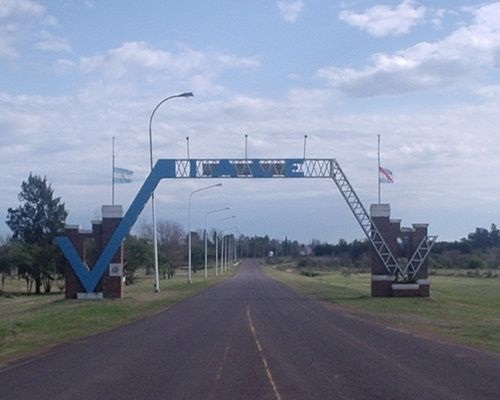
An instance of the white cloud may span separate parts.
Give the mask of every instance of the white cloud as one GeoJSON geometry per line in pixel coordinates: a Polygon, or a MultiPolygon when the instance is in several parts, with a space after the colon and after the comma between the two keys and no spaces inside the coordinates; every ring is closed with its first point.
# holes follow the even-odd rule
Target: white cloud
{"type": "Polygon", "coordinates": [[[150,46],[145,42],[125,42],[120,47],[110,50],[106,53],[80,59],[80,68],[85,73],[104,73],[116,77],[122,77],[129,70],[141,69],[168,72],[176,75],[183,76],[201,71],[211,71],[232,68],[255,68],[261,64],[256,58],[240,57],[223,53],[212,53],[199,51],[186,47],[182,47],[175,53],[154,48],[150,46]]]}
{"type": "Polygon", "coordinates": [[[487,99],[493,99],[500,100],[500,85],[486,85],[488,86],[483,86],[476,89],[475,93],[487,99]]]}
{"type": "Polygon", "coordinates": [[[65,51],[69,52],[72,50],[70,45],[65,38],[55,36],[48,32],[44,30],[40,32],[40,40],[34,44],[34,47],[39,50],[46,51],[65,51]]]}
{"type": "Polygon", "coordinates": [[[441,29],[442,27],[442,21],[446,14],[449,13],[453,14],[454,13],[450,11],[445,9],[434,9],[436,10],[432,10],[432,14],[431,21],[435,28],[437,29],[441,29]]]}
{"type": "Polygon", "coordinates": [[[498,2],[474,10],[474,22],[470,25],[461,27],[442,40],[433,43],[421,42],[409,48],[390,54],[380,53],[373,56],[371,65],[360,68],[342,68],[334,67],[324,68],[318,71],[318,76],[326,79],[334,87],[348,94],[355,96],[372,96],[388,94],[395,94],[446,86],[458,83],[466,83],[475,79],[477,75],[481,75],[484,70],[498,66],[498,54],[500,54],[500,26],[497,22],[500,18],[500,3],[498,2]]]}
{"type": "Polygon", "coordinates": [[[24,43],[30,43],[34,48],[45,51],[69,51],[71,48],[68,42],[63,38],[55,36],[45,29],[58,25],[55,17],[47,14],[44,7],[35,1],[27,0],[2,0],[0,3],[0,58],[11,60],[19,59],[22,55],[20,49],[24,43]]]}
{"type": "Polygon", "coordinates": [[[0,19],[14,17],[36,16],[40,16],[44,14],[44,9],[41,5],[36,2],[29,0],[3,0],[0,3],[0,19]]]}
{"type": "Polygon", "coordinates": [[[303,7],[303,3],[302,0],[278,0],[278,6],[281,16],[285,21],[290,22],[294,22],[298,17],[302,11],[303,7]]]}
{"type": "Polygon", "coordinates": [[[59,59],[54,62],[54,70],[59,73],[67,72],[68,71],[75,68],[76,66],[75,62],[72,61],[67,59],[59,59]]]}
{"type": "Polygon", "coordinates": [[[178,46],[175,51],[168,51],[152,47],[147,42],[125,42],[118,47],[101,54],[80,58],[77,62],[65,59],[59,59],[55,65],[56,72],[67,72],[75,67],[91,79],[101,78],[107,81],[121,81],[123,86],[132,89],[135,82],[143,80],[141,91],[144,90],[144,83],[157,88],[162,85],[166,87],[188,87],[199,95],[209,93],[213,95],[222,93],[226,89],[216,81],[226,70],[254,69],[260,66],[260,60],[255,57],[243,57],[221,52],[195,50],[186,46],[178,46]]]}
{"type": "Polygon", "coordinates": [[[12,42],[6,38],[8,37],[1,37],[3,33],[1,28],[0,27],[0,58],[9,59],[15,59],[19,57],[19,53],[18,52],[11,43],[12,42]]]}
{"type": "Polygon", "coordinates": [[[366,10],[362,13],[355,13],[354,11],[344,10],[339,14],[339,18],[349,24],[367,32],[371,35],[379,37],[390,35],[401,35],[409,32],[412,27],[423,21],[427,9],[412,0],[405,0],[401,3],[394,7],[383,5],[375,6],[366,10]]]}

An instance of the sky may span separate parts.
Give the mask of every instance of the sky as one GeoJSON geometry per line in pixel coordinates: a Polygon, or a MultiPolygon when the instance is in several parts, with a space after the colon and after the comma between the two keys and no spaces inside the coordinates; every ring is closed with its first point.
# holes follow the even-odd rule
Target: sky
{"type": "MultiPolygon", "coordinates": [[[[308,158],[336,158],[366,208],[377,201],[377,135],[381,135],[381,165],[393,171],[395,183],[382,185],[382,202],[391,204],[391,218],[402,220],[402,226],[429,222],[429,232],[444,240],[458,240],[477,228],[499,223],[500,173],[500,77],[500,2],[488,1],[290,0],[216,1],[188,0],[152,1],[100,0],[64,1],[0,0],[0,234],[7,235],[10,231],[5,223],[8,207],[17,207],[21,183],[31,173],[46,177],[69,211],[67,223],[89,228],[91,220],[100,218],[102,204],[111,204],[112,136],[116,137],[115,165],[134,171],[134,183],[116,186],[115,199],[126,211],[149,172],[149,118],[156,105],[167,96],[193,91],[195,97],[170,99],[157,110],[152,125],[154,159],[187,157],[186,137],[190,137],[190,158],[242,158],[245,154],[244,135],[248,135],[248,156],[254,158],[302,157],[306,133],[308,158]]],[[[294,239],[304,242],[362,238],[363,233],[331,179],[271,180],[223,180],[223,186],[197,193],[192,197],[192,229],[237,226],[242,234],[294,239]],[[210,211],[228,206],[231,211],[206,215],[210,211]],[[217,220],[234,215],[236,219],[217,220]]],[[[155,192],[158,219],[173,220],[187,228],[189,193],[217,181],[213,180],[164,180],[155,192]]],[[[151,223],[151,211],[148,203],[136,225],[151,223]]]]}

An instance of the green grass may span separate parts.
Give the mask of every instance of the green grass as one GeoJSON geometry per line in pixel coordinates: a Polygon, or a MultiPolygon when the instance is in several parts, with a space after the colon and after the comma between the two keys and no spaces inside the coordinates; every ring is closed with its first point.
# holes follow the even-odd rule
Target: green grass
{"type": "Polygon", "coordinates": [[[288,273],[277,268],[265,267],[266,272],[272,277],[279,280],[300,292],[342,307],[387,325],[426,336],[435,337],[500,353],[500,279],[471,278],[442,276],[431,276],[431,298],[372,298],[370,294],[370,274],[352,274],[346,277],[339,272],[322,272],[319,276],[311,277],[302,275],[295,270],[288,269],[288,273]]]}
{"type": "Polygon", "coordinates": [[[43,295],[25,295],[24,281],[8,281],[4,289],[4,295],[0,295],[0,365],[12,360],[32,354],[60,343],[111,329],[165,309],[223,280],[212,276],[205,280],[202,270],[193,276],[193,283],[189,285],[185,276],[177,276],[173,279],[160,281],[161,292],[153,293],[153,277],[139,278],[136,284],[125,287],[123,299],[84,300],[66,300],[62,293],[43,295]],[[17,294],[5,295],[8,292],[17,294]]]}

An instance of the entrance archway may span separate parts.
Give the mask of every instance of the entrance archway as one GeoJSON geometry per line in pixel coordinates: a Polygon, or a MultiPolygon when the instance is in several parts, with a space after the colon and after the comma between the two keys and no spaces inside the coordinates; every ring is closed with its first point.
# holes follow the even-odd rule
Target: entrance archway
{"type": "Polygon", "coordinates": [[[233,178],[239,179],[266,178],[278,179],[289,178],[306,178],[310,179],[329,178],[333,180],[383,265],[388,275],[409,282],[416,276],[429,254],[438,236],[425,235],[405,265],[400,264],[377,227],[372,220],[340,166],[336,159],[275,159],[159,159],[125,214],[97,259],[93,268],[89,268],[82,260],[67,236],[60,236],[55,239],[86,292],[93,292],[107,269],[123,240],[128,234],[157,186],[162,179],[216,179],[233,178]]]}

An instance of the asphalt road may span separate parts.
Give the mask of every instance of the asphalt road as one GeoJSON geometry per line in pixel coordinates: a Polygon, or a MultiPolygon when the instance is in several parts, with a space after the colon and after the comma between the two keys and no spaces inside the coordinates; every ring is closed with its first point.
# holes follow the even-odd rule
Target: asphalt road
{"type": "Polygon", "coordinates": [[[57,347],[47,353],[0,370],[0,400],[52,399],[104,399],[108,400],[147,399],[370,399],[451,399],[500,400],[500,357],[479,351],[420,338],[360,319],[341,311],[337,311],[299,295],[287,287],[266,277],[254,261],[246,260],[236,276],[162,313],[122,328],[57,347]]]}

